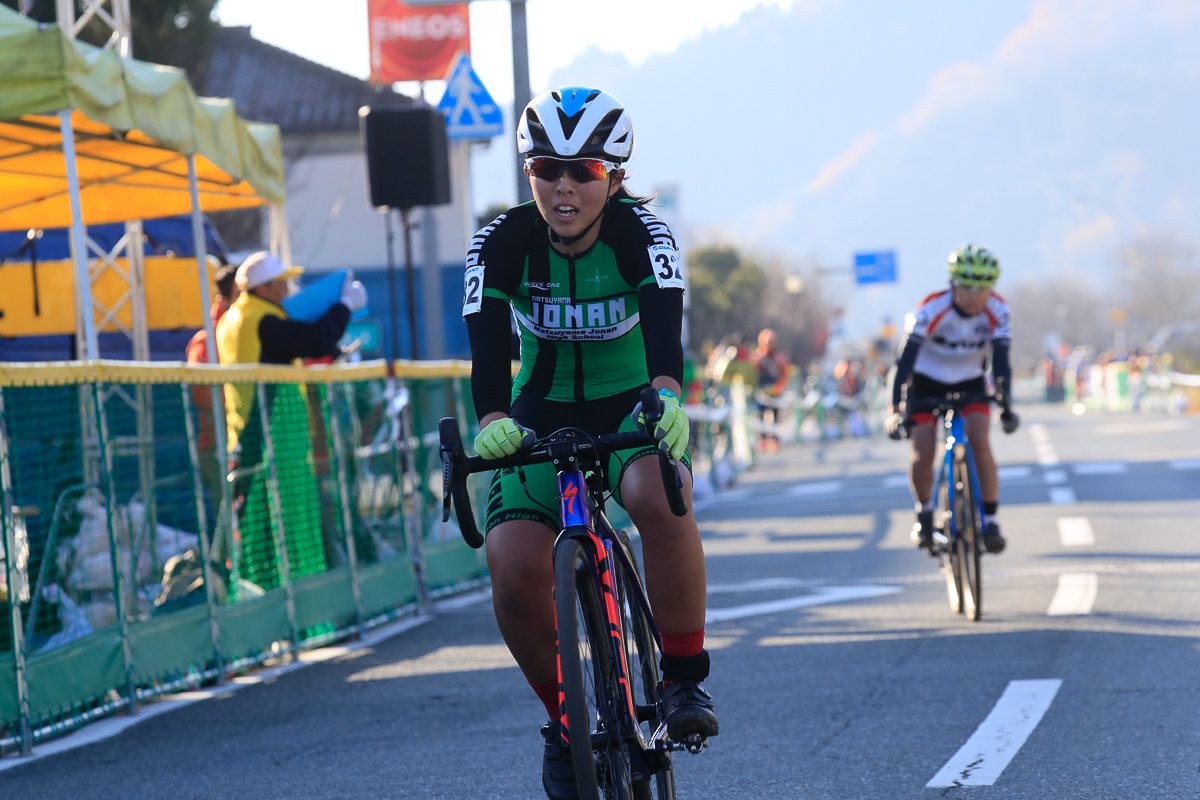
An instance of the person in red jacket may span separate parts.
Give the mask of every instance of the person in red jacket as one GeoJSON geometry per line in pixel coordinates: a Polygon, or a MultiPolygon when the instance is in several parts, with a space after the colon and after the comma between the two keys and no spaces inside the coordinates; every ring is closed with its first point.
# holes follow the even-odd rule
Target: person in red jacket
{"type": "MultiPolygon", "coordinates": [[[[215,505],[221,496],[221,485],[224,479],[223,468],[225,456],[217,453],[214,418],[212,386],[196,385],[191,388],[197,423],[197,448],[202,480],[215,505]]],[[[216,296],[210,309],[214,332],[222,317],[240,294],[235,281],[236,265],[222,264],[215,273],[216,296]]],[[[207,350],[208,340],[207,331],[202,327],[187,344],[185,354],[188,365],[209,363],[207,350]]]]}

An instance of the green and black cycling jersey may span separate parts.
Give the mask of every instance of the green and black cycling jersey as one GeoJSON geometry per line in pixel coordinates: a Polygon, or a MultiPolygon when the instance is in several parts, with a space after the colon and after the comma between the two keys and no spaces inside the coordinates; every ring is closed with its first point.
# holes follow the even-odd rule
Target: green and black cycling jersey
{"type": "MultiPolygon", "coordinates": [[[[597,400],[628,396],[660,375],[682,380],[683,354],[680,336],[683,302],[683,284],[674,237],[664,223],[633,200],[613,198],[606,208],[595,245],[577,256],[562,256],[551,244],[548,226],[533,202],[512,208],[477,233],[469,245],[466,264],[463,315],[469,332],[472,355],[472,393],[478,418],[497,411],[513,414],[515,405],[543,409],[568,404],[582,410],[597,400]],[[514,318],[520,336],[521,366],[514,382],[510,368],[510,321],[514,318]]],[[[598,431],[567,413],[563,418],[573,424],[598,431]]],[[[550,433],[544,419],[533,428],[541,433],[550,433]]]]}

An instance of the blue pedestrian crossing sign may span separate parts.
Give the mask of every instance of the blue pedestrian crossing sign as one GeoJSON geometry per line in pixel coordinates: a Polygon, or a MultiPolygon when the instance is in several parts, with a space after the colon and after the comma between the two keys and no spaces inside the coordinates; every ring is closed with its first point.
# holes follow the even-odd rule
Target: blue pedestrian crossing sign
{"type": "Polygon", "coordinates": [[[437,108],[445,115],[447,135],[449,139],[487,139],[504,133],[503,116],[500,109],[491,97],[475,72],[466,54],[460,52],[446,82],[446,88],[437,108]]]}

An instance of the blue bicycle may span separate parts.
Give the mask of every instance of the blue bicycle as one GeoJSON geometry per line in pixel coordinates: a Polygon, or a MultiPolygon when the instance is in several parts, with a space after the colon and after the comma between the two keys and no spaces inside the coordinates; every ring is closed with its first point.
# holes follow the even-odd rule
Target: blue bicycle
{"type": "Polygon", "coordinates": [[[946,576],[948,595],[952,612],[965,614],[970,621],[978,621],[982,614],[982,581],[981,556],[984,551],[982,517],[982,497],[973,452],[965,433],[962,410],[969,405],[994,402],[994,397],[955,393],[918,410],[931,412],[937,424],[938,445],[934,451],[943,453],[933,484],[933,496],[937,498],[932,552],[939,560],[939,566],[946,576]]]}

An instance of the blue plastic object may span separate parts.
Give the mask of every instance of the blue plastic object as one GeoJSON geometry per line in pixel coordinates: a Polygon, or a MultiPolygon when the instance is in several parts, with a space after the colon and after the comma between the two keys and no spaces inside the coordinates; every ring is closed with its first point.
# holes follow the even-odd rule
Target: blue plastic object
{"type": "MultiPolygon", "coordinates": [[[[310,322],[315,321],[325,314],[334,303],[338,302],[348,269],[342,269],[325,275],[303,287],[300,291],[284,299],[281,304],[291,319],[310,322]]],[[[352,314],[351,320],[359,320],[368,317],[368,307],[365,306],[352,314]]]]}

